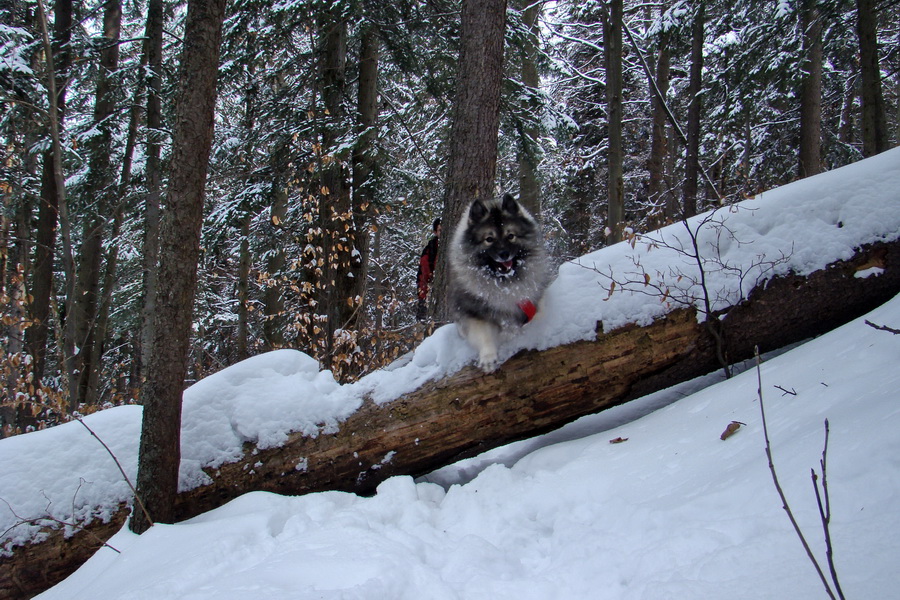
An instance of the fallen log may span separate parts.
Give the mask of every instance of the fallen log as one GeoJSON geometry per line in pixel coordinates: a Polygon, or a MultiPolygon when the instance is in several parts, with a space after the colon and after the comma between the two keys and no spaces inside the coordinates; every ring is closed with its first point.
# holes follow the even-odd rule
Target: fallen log
{"type": "MultiPolygon", "coordinates": [[[[294,433],[283,446],[261,450],[247,444],[242,459],[209,472],[212,483],[178,495],[177,512],[179,520],[195,516],[252,490],[294,495],[331,489],[370,494],[381,481],[398,474],[420,475],[462,458],[517,440],[550,431],[575,419],[719,369],[714,342],[692,310],[679,309],[645,327],[629,326],[607,333],[600,331],[594,339],[541,351],[523,351],[508,360],[497,372],[486,375],[472,366],[426,386],[382,406],[369,400],[334,432],[313,438],[294,433]]],[[[749,299],[721,314],[727,355],[733,362],[752,357],[755,345],[765,352],[818,335],[867,312],[900,293],[900,241],[872,245],[860,250],[854,259],[835,263],[810,275],[777,277],[752,292],[749,299]],[[876,265],[882,274],[858,279],[856,273],[876,265]]],[[[53,536],[44,542],[29,545],[0,560],[0,599],[31,597],[76,569],[101,543],[92,536],[53,536]],[[42,577],[33,577],[35,563],[42,565],[42,577]]],[[[95,533],[100,538],[111,535],[116,527],[107,527],[95,533]]],[[[124,510],[114,517],[121,522],[124,510]]]]}
{"type": "MultiPolygon", "coordinates": [[[[507,361],[497,372],[486,375],[473,366],[381,406],[368,401],[342,424],[338,433],[311,438],[295,434],[281,447],[260,451],[248,446],[241,461],[224,465],[211,474],[212,484],[178,495],[177,513],[181,519],[197,515],[253,489],[286,494],[300,494],[330,489],[370,494],[381,481],[398,474],[422,475],[454,461],[524,438],[551,431],[575,419],[716,370],[719,366],[713,341],[693,310],[679,309],[645,327],[630,325],[585,341],[545,350],[521,352],[507,361]]],[[[819,335],[873,309],[900,292],[900,242],[869,247],[851,261],[838,263],[804,277],[793,275],[772,280],[722,317],[727,355],[733,362],[751,358],[757,345],[762,353],[819,335]],[[885,270],[880,276],[858,279],[855,272],[876,264],[885,270]]]]}

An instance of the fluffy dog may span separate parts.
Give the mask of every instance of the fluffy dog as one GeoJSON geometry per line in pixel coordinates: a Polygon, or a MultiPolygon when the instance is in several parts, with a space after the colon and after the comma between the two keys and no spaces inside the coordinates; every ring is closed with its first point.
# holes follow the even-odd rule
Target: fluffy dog
{"type": "Polygon", "coordinates": [[[478,364],[486,373],[495,370],[499,363],[498,344],[501,331],[510,326],[522,326],[534,317],[539,302],[550,280],[550,266],[539,224],[509,193],[500,198],[487,201],[475,200],[463,216],[454,232],[449,255],[450,274],[450,301],[460,333],[479,353],[478,364]]]}

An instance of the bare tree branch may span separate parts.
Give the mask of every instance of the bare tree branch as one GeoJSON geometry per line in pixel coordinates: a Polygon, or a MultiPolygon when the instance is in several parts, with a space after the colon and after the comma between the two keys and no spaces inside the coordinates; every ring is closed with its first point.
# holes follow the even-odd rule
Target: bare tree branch
{"type": "Polygon", "coordinates": [[[74,520],[70,522],[59,519],[50,515],[48,510],[46,514],[38,517],[30,518],[21,517],[5,499],[0,496],[0,502],[3,502],[18,521],[0,534],[0,539],[5,539],[8,533],[17,527],[24,525],[32,525],[40,527],[44,526],[49,522],[71,528],[75,531],[83,531],[105,547],[109,548],[117,553],[121,553],[121,551],[111,545],[105,540],[98,536],[81,524],[74,520]]]}
{"type": "Polygon", "coordinates": [[[782,502],[782,506],[786,513],[808,557],[812,563],[824,586],[829,597],[836,600],[835,594],[828,582],[799,525],[795,518],[785,494],[780,484],[775,468],[770,440],[767,427],[762,390],[761,363],[760,356],[757,349],[756,356],[756,364],[758,379],[758,394],[765,445],[765,450],[769,468],[775,487],[782,502]]]}
{"type": "Polygon", "coordinates": [[[133,485],[116,456],[102,439],[80,418],[76,416],[75,418],[104,448],[114,461],[122,476],[131,490],[137,504],[148,522],[151,526],[154,522],[140,496],[133,485]]]}

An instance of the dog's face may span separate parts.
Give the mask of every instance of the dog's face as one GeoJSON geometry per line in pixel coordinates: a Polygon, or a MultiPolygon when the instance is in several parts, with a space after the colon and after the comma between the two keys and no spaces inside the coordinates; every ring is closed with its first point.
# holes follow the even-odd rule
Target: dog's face
{"type": "Polygon", "coordinates": [[[474,266],[499,279],[514,278],[523,266],[534,245],[536,225],[532,219],[508,193],[499,203],[495,201],[487,204],[479,200],[475,201],[470,208],[465,242],[471,249],[474,266]]]}

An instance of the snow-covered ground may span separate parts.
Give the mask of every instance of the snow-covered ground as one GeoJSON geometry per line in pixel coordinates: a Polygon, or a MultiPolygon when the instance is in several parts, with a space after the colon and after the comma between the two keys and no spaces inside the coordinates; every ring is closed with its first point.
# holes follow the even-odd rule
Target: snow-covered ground
{"type": "MultiPolygon", "coordinates": [[[[767,467],[757,392],[757,372],[753,369],[683,398],[638,419],[606,428],[635,406],[623,406],[572,425],[595,434],[537,449],[506,467],[502,450],[493,451],[496,462],[464,485],[441,486],[397,476],[384,482],[372,499],[334,491],[293,498],[255,492],[182,524],[155,526],[141,537],[122,531],[110,541],[122,554],[104,548],[76,574],[43,595],[41,599],[297,599],[497,599],[822,598],[825,592],[782,510],[767,467]],[[725,442],[719,437],[731,420],[747,424],[725,442]]],[[[762,364],[763,393],[776,466],[789,500],[819,559],[824,561],[824,545],[810,475],[822,456],[825,418],[831,429],[827,459],[835,561],[844,592],[854,598],[894,598],[900,581],[900,369],[900,338],[856,321],[762,364]]],[[[874,322],[900,326],[899,297],[867,316],[874,322]]]]}
{"type": "MultiPolygon", "coordinates": [[[[694,393],[690,383],[584,420],[541,440],[521,443],[434,474],[427,483],[399,477],[384,482],[375,497],[365,499],[337,492],[291,498],[255,493],[180,525],[158,525],[139,538],[123,531],[110,542],[123,554],[104,549],[71,578],[45,594],[46,598],[258,598],[261,594],[294,598],[586,598],[820,597],[823,590],[788,522],[770,480],[763,451],[755,370],[694,393]],[[747,425],[725,442],[718,437],[733,419],[747,425]]],[[[809,470],[821,459],[824,417],[830,419],[829,475],[837,565],[848,597],[890,597],[900,580],[896,570],[900,533],[899,338],[855,322],[763,364],[763,385],[776,460],[785,486],[816,548],[822,544],[809,470]]],[[[858,244],[900,238],[900,149],[774,190],[739,205],[692,221],[719,308],[740,300],[758,280],[789,271],[808,273],[851,255],[858,244]]],[[[184,396],[181,487],[186,490],[206,480],[202,468],[236,459],[245,440],[265,447],[280,444],[292,430],[312,435],[337,429],[368,393],[381,403],[473,362],[475,355],[450,325],[423,342],[408,363],[342,387],[301,352],[281,351],[255,357],[197,383],[184,396]]],[[[608,330],[629,322],[647,323],[677,302],[697,300],[696,263],[672,247],[690,247],[684,224],[675,224],[651,236],[602,250],[562,266],[534,321],[502,346],[501,359],[524,347],[543,348],[591,337],[599,320],[608,330]],[[641,288],[645,278],[670,292],[665,301],[641,288]]],[[[0,529],[5,549],[33,538],[38,528],[15,523],[47,514],[60,520],[102,518],[131,495],[111,458],[79,423],[0,441],[0,529]]],[[[140,407],[123,407],[92,415],[84,420],[109,445],[133,481],[136,470],[140,407]]],[[[900,327],[900,298],[869,315],[873,321],[900,327]]]]}

